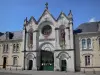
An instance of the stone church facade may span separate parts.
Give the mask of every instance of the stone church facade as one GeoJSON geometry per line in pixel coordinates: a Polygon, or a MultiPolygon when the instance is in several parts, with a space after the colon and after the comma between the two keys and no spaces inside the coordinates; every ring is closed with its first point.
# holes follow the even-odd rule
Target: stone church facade
{"type": "Polygon", "coordinates": [[[4,37],[9,37],[10,34],[5,34],[0,37],[0,59],[2,59],[0,62],[0,67],[7,68],[13,68],[15,69],[17,67],[19,69],[35,70],[40,70],[59,71],[75,71],[74,66],[74,53],[73,36],[73,16],[71,12],[71,10],[68,15],[67,17],[62,11],[60,14],[58,18],[56,19],[52,16],[48,9],[48,7],[47,5],[42,15],[37,22],[34,17],[31,17],[28,21],[27,18],[24,20],[24,24],[23,29],[21,32],[17,33],[16,32],[12,32],[13,35],[12,38],[9,39],[5,38],[4,40],[4,37]],[[2,53],[2,52],[4,48],[10,52],[2,53]],[[7,44],[8,42],[8,46],[4,46],[4,43],[7,44]],[[13,43],[16,43],[17,41],[18,45],[17,45],[13,43]],[[15,50],[15,53],[13,51],[15,50]],[[18,48],[18,51],[16,51],[17,50],[18,48]],[[18,34],[20,33],[20,35],[18,34]],[[3,41],[7,41],[5,42],[3,41]],[[16,49],[15,48],[16,46],[16,49]]]}
{"type": "Polygon", "coordinates": [[[26,31],[26,37],[23,38],[24,41],[26,38],[26,51],[24,51],[26,57],[25,62],[25,67],[26,69],[30,69],[47,70],[55,70],[70,71],[74,71],[74,56],[73,39],[73,20],[71,10],[68,16],[66,16],[62,11],[57,20],[52,16],[48,10],[48,8],[46,8],[43,13],[39,20],[37,21],[33,18],[35,17],[31,17],[29,21],[28,22],[27,17],[24,22],[25,22],[24,26],[23,35],[25,35],[25,29],[26,31]],[[30,64],[31,62],[31,66],[30,64]]]}

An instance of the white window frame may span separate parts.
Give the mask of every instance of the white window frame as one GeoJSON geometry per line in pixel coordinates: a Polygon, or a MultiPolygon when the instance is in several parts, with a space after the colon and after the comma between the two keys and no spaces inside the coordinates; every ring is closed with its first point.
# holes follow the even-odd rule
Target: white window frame
{"type": "Polygon", "coordinates": [[[18,66],[18,57],[15,57],[15,56],[13,57],[13,66],[18,66]],[[15,58],[17,58],[15,59],[15,58]],[[16,60],[17,59],[17,60],[16,60]]]}
{"type": "Polygon", "coordinates": [[[16,52],[16,44],[13,44],[13,52],[16,52]],[[15,45],[15,49],[14,47],[15,45]]]}
{"type": "Polygon", "coordinates": [[[88,49],[92,49],[92,40],[93,39],[89,38],[87,38],[87,47],[88,49]],[[88,39],[90,39],[91,42],[91,46],[89,48],[88,45],[88,39]]]}
{"type": "Polygon", "coordinates": [[[88,49],[87,48],[87,39],[86,38],[82,38],[81,40],[81,45],[82,49],[88,49]],[[83,42],[82,40],[85,39],[85,43],[86,47],[84,48],[83,47],[82,41],[83,42]]]}
{"type": "Polygon", "coordinates": [[[9,44],[4,44],[3,45],[3,53],[8,53],[9,49],[9,44]],[[8,45],[8,49],[7,50],[7,45],[8,45]],[[4,48],[4,46],[5,46],[5,47],[4,48]]]}
{"type": "Polygon", "coordinates": [[[84,62],[85,66],[91,66],[91,55],[85,55],[84,58],[85,61],[84,62]],[[89,56],[89,60],[88,58],[89,56]],[[86,63],[87,61],[87,65],[86,63]]]}
{"type": "Polygon", "coordinates": [[[6,49],[5,50],[6,46],[7,45],[3,44],[3,53],[7,52],[5,51],[6,49]]]}
{"type": "Polygon", "coordinates": [[[20,46],[20,44],[18,42],[16,45],[16,52],[19,52],[20,46]],[[18,49],[17,47],[18,45],[18,49]]]}

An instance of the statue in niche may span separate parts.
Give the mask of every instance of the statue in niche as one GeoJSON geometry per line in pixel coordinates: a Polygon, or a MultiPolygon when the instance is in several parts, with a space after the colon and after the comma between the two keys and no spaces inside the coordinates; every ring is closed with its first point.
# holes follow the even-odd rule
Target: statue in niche
{"type": "Polygon", "coordinates": [[[31,32],[29,32],[29,47],[32,48],[33,42],[33,33],[31,32]]]}
{"type": "Polygon", "coordinates": [[[60,31],[60,43],[61,47],[64,47],[65,45],[65,31],[66,30],[62,29],[60,31]]]}

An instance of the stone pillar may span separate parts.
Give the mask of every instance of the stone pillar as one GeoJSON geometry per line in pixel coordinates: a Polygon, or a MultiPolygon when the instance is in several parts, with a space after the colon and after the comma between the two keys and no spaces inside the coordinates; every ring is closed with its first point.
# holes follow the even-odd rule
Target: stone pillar
{"type": "Polygon", "coordinates": [[[36,43],[37,39],[36,38],[36,33],[38,32],[34,31],[33,34],[33,50],[36,50],[36,43]]]}
{"type": "Polygon", "coordinates": [[[37,70],[36,58],[36,56],[33,61],[33,70],[37,70]]]}
{"type": "Polygon", "coordinates": [[[70,29],[70,45],[72,50],[74,47],[73,43],[74,45],[73,38],[73,26],[72,22],[69,23],[70,29]]]}
{"type": "Polygon", "coordinates": [[[55,28],[55,32],[56,38],[55,36],[56,42],[55,44],[57,45],[55,45],[57,50],[59,47],[59,28],[55,28]]]}

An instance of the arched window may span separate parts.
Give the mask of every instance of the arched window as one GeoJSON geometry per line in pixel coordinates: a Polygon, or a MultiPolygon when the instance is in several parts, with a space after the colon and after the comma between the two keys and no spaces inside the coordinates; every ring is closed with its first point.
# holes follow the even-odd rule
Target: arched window
{"type": "Polygon", "coordinates": [[[17,44],[16,47],[16,52],[20,51],[19,50],[19,44],[17,44]]]}
{"type": "Polygon", "coordinates": [[[17,57],[13,57],[13,65],[16,66],[18,65],[18,61],[17,57]]]}
{"type": "Polygon", "coordinates": [[[14,43],[13,45],[13,52],[17,51],[16,50],[16,47],[14,43]]]}
{"type": "Polygon", "coordinates": [[[28,42],[29,48],[31,46],[32,48],[33,42],[33,29],[30,29],[28,33],[28,42]]]}
{"type": "Polygon", "coordinates": [[[6,46],[6,52],[8,52],[8,43],[6,46]]]}
{"type": "Polygon", "coordinates": [[[86,49],[86,39],[82,39],[82,49],[86,49]]]}
{"type": "Polygon", "coordinates": [[[5,50],[6,47],[4,43],[3,48],[3,52],[5,52],[6,48],[5,50]]]}
{"type": "Polygon", "coordinates": [[[87,48],[89,48],[90,50],[91,46],[91,39],[89,37],[87,40],[87,48]]]}

